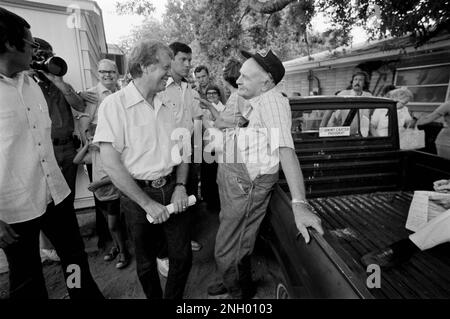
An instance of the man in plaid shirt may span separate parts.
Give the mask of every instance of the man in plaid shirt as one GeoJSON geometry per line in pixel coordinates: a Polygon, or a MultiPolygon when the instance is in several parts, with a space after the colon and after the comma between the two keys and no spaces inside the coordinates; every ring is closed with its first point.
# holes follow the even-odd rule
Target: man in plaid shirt
{"type": "Polygon", "coordinates": [[[322,235],[321,219],[312,212],[312,208],[305,199],[305,194],[303,177],[295,151],[291,131],[291,113],[288,99],[274,89],[284,76],[284,66],[270,49],[267,53],[251,54],[245,51],[241,52],[247,59],[240,70],[241,75],[237,81],[238,87],[238,94],[248,100],[252,107],[248,127],[236,129],[234,140],[237,145],[236,160],[232,163],[226,162],[219,166],[218,177],[220,181],[219,190],[221,202],[220,225],[216,239],[215,256],[219,272],[223,281],[208,288],[208,292],[211,296],[228,292],[231,298],[251,298],[256,292],[251,279],[250,258],[259,228],[267,209],[271,192],[277,180],[280,161],[292,196],[292,208],[297,228],[308,244],[310,238],[307,227],[313,227],[322,235]]]}

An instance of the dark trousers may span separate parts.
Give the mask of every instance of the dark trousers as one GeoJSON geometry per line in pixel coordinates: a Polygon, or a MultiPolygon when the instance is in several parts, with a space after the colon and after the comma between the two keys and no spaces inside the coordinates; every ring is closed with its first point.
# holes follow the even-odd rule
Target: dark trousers
{"type": "Polygon", "coordinates": [[[69,284],[68,291],[71,299],[99,299],[103,298],[102,294],[91,276],[87,256],[84,250],[84,244],[80,235],[77,220],[73,209],[73,205],[69,200],[56,206],[52,203],[48,205],[45,214],[38,218],[23,223],[10,224],[14,231],[20,236],[17,242],[4,249],[9,265],[10,299],[47,299],[48,295],[42,270],[42,265],[39,250],[39,234],[41,230],[52,242],[61,261],[65,280],[69,284]],[[77,274],[80,274],[78,288],[77,274]]]}
{"type": "Polygon", "coordinates": [[[217,162],[209,163],[203,162],[201,165],[201,190],[203,199],[207,204],[210,209],[216,210],[220,210],[220,202],[217,181],[216,183],[218,166],[217,162]]]}
{"type": "MultiPolygon", "coordinates": [[[[191,163],[189,166],[189,170],[186,188],[187,195],[194,195],[198,199],[198,186],[200,171],[200,164],[191,163]]],[[[200,217],[197,209],[198,205],[193,205],[195,206],[188,207],[186,211],[190,216],[189,220],[191,225],[190,230],[191,240],[195,240],[198,239],[198,229],[197,225],[200,217]]],[[[167,243],[161,242],[161,247],[157,256],[162,259],[168,257],[168,252],[167,243]]]]}
{"type": "Polygon", "coordinates": [[[53,145],[56,160],[70,189],[71,193],[66,200],[67,200],[73,204],[75,197],[76,178],[77,172],[77,165],[72,162],[76,154],[75,146],[74,146],[73,142],[69,142],[69,143],[61,145],[53,145]]]}
{"type": "MultiPolygon", "coordinates": [[[[146,218],[146,212],[137,204],[126,196],[121,196],[121,207],[124,212],[135,250],[136,258],[136,266],[137,274],[145,294],[148,299],[160,299],[163,297],[162,290],[157,269],[156,258],[160,253],[163,246],[167,243],[169,263],[169,270],[164,295],[164,299],[182,299],[185,287],[192,263],[192,255],[190,243],[190,228],[189,213],[185,212],[177,214],[172,214],[170,218],[163,224],[150,224],[146,218]]],[[[157,189],[148,186],[142,188],[152,199],[164,205],[169,205],[174,188],[175,182],[173,180],[161,188],[157,189]]]]}

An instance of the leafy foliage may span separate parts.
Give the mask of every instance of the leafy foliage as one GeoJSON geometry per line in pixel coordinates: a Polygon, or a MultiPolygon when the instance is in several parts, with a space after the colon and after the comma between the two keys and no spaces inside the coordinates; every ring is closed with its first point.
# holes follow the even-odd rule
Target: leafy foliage
{"type": "Polygon", "coordinates": [[[140,15],[148,16],[152,14],[154,12],[155,8],[153,4],[149,1],[145,0],[128,0],[127,2],[123,3],[115,2],[116,10],[119,14],[125,14],[132,13],[140,15]]]}
{"type": "Polygon", "coordinates": [[[344,0],[319,0],[318,3],[320,10],[327,11],[335,24],[340,26],[348,33],[353,25],[362,25],[369,34],[371,39],[382,38],[386,36],[402,36],[408,34],[412,34],[416,39],[418,45],[422,44],[430,38],[444,29],[450,32],[450,0],[439,1],[417,0],[355,0],[351,2],[344,0]]]}
{"type": "MultiPolygon", "coordinates": [[[[147,36],[160,39],[165,42],[180,41],[190,44],[193,49],[193,65],[207,64],[214,73],[219,74],[225,60],[230,57],[239,56],[239,49],[257,50],[270,47],[284,60],[325,50],[330,50],[350,42],[350,31],[355,24],[364,27],[372,39],[379,38],[389,35],[396,36],[412,33],[417,37],[419,44],[442,29],[449,27],[449,16],[450,0],[438,1],[414,0],[276,0],[168,0],[162,23],[149,17],[142,26],[134,30],[132,36],[123,41],[122,46],[126,49],[140,38],[147,36]],[[311,20],[316,12],[323,12],[331,18],[332,23],[328,31],[322,34],[312,33],[310,26],[311,20]]],[[[141,0],[129,0],[123,4],[117,4],[118,13],[137,13],[148,16],[154,11],[151,1],[141,0]]]]}

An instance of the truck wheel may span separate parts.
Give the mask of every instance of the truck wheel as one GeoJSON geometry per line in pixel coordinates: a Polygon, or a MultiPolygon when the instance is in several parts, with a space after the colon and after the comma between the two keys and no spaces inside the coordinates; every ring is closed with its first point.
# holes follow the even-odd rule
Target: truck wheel
{"type": "Polygon", "coordinates": [[[276,299],[291,299],[290,293],[289,292],[286,286],[283,282],[279,282],[277,285],[276,290],[276,299]]]}

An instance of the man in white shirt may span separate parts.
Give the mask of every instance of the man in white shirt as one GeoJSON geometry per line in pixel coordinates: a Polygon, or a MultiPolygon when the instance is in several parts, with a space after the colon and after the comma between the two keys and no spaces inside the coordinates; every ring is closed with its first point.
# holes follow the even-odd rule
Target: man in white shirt
{"type": "Polygon", "coordinates": [[[247,59],[241,69],[241,75],[237,81],[238,87],[238,94],[249,101],[253,109],[249,117],[248,128],[240,128],[236,138],[239,151],[237,152],[242,161],[235,163],[220,163],[218,176],[221,180],[219,192],[221,199],[220,226],[216,237],[215,258],[223,283],[209,287],[208,294],[228,293],[233,298],[251,298],[255,292],[252,282],[250,266],[250,256],[253,250],[257,234],[269,202],[271,191],[278,180],[279,161],[281,163],[292,197],[292,208],[297,228],[307,243],[310,238],[307,227],[313,227],[322,235],[321,219],[311,211],[311,207],[306,200],[302,172],[295,152],[291,131],[291,115],[289,101],[274,89],[284,76],[284,66],[271,50],[267,52],[253,54],[242,52],[247,59]]]}
{"type": "MultiPolygon", "coordinates": [[[[336,95],[341,96],[356,96],[369,97],[373,95],[368,91],[369,85],[369,77],[367,73],[362,71],[359,71],[354,73],[350,82],[351,89],[342,90],[336,95]]],[[[369,129],[370,110],[366,109],[364,110],[359,110],[355,115],[350,125],[352,135],[360,132],[362,136],[366,137],[368,135],[369,129]]],[[[334,111],[330,110],[325,112],[320,125],[322,127],[327,126],[331,127],[338,126],[343,126],[346,119],[350,111],[348,110],[338,110],[334,111]]]]}
{"type": "Polygon", "coordinates": [[[98,114],[98,123],[93,143],[99,143],[101,160],[107,173],[116,187],[122,192],[121,203],[132,238],[135,250],[137,274],[147,298],[160,300],[163,296],[156,265],[156,258],[162,243],[167,242],[170,267],[164,293],[165,299],[181,299],[192,263],[188,215],[185,211],[188,205],[188,200],[185,186],[189,167],[182,159],[178,143],[171,136],[176,127],[175,116],[170,107],[164,104],[158,93],[164,90],[169,76],[173,54],[169,47],[159,42],[146,39],[135,45],[130,54],[128,68],[133,79],[125,88],[107,97],[100,106],[98,114]],[[174,204],[174,215],[170,215],[165,205],[174,204]],[[150,224],[145,215],[150,215],[154,222],[150,224]]]}
{"type": "Polygon", "coordinates": [[[46,101],[40,88],[25,72],[29,67],[33,51],[40,46],[32,38],[29,24],[20,17],[4,9],[0,8],[0,194],[0,247],[4,250],[9,264],[10,298],[19,299],[48,299],[39,252],[39,235],[40,229],[50,239],[60,257],[65,279],[76,272],[80,279],[67,288],[71,298],[103,298],[91,275],[72,202],[67,200],[70,190],[55,159],[51,137],[51,122],[46,101]]]}
{"type": "MultiPolygon", "coordinates": [[[[201,121],[202,114],[202,110],[199,106],[197,91],[193,90],[191,86],[186,79],[188,76],[191,68],[192,50],[188,45],[180,42],[172,42],[169,46],[174,56],[171,65],[170,76],[166,84],[166,88],[160,95],[163,101],[174,113],[177,128],[184,129],[184,140],[183,141],[185,150],[196,148],[193,144],[194,124],[196,120],[201,121]]],[[[189,173],[187,183],[187,191],[188,195],[196,195],[198,186],[198,172],[197,167],[192,158],[189,167],[189,173]]],[[[169,262],[167,258],[167,248],[163,246],[157,260],[158,264],[158,269],[163,276],[167,277],[169,266],[169,262]]],[[[194,224],[196,207],[192,207],[188,209],[189,215],[192,225],[194,224]]],[[[191,240],[191,246],[193,251],[198,251],[203,247],[197,241],[191,240]]],[[[195,226],[190,228],[192,237],[195,238],[195,226]]]]}
{"type": "Polygon", "coordinates": [[[368,91],[370,82],[369,81],[369,77],[367,73],[363,71],[356,71],[352,76],[352,78],[350,82],[350,89],[342,90],[336,95],[341,96],[372,96],[372,94],[368,91]]]}

